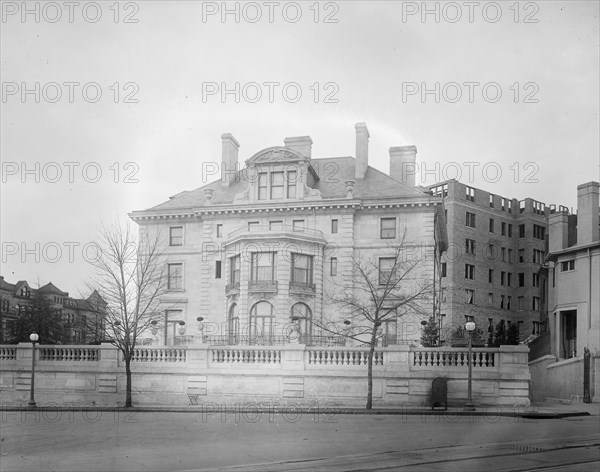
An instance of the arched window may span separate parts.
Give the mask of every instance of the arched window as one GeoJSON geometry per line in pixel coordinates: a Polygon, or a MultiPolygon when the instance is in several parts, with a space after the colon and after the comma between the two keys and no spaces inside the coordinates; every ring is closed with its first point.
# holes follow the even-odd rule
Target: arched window
{"type": "Polygon", "coordinates": [[[237,303],[233,303],[229,309],[228,322],[228,343],[232,345],[238,344],[239,340],[239,311],[237,303]]]}
{"type": "Polygon", "coordinates": [[[273,336],[274,307],[268,302],[262,301],[254,304],[250,311],[250,344],[272,344],[273,340],[273,336]]]}
{"type": "Polygon", "coordinates": [[[312,344],[312,313],[309,307],[303,303],[297,303],[292,306],[291,313],[291,321],[299,326],[300,330],[300,343],[305,344],[312,344]]]}

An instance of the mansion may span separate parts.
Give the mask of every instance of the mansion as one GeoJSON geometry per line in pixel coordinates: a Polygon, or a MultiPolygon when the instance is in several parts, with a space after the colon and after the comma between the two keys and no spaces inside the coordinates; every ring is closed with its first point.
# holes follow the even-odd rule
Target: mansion
{"type": "Polygon", "coordinates": [[[394,260],[395,248],[401,245],[411,248],[411,257],[418,257],[419,263],[402,284],[408,292],[424,280],[432,284],[430,301],[417,312],[404,312],[382,326],[382,344],[418,343],[421,335],[421,322],[436,314],[436,300],[440,274],[440,258],[447,244],[442,196],[432,196],[429,189],[415,186],[414,175],[404,175],[407,168],[414,167],[417,152],[414,146],[393,147],[389,149],[390,175],[370,167],[368,161],[369,133],[365,123],[356,123],[356,156],[325,158],[312,158],[312,138],[306,136],[284,138],[284,145],[265,148],[247,157],[244,166],[240,165],[239,144],[231,134],[222,134],[222,156],[218,160],[222,179],[194,190],[181,192],[158,206],[129,214],[144,235],[161,238],[167,269],[167,291],[160,301],[164,317],[154,329],[147,343],[170,344],[186,343],[242,344],[257,338],[266,344],[284,343],[292,322],[303,344],[346,343],[347,339],[314,329],[314,319],[340,326],[349,325],[352,314],[335,303],[332,295],[353,288],[357,261],[368,261],[378,268],[379,282],[394,260]]]}

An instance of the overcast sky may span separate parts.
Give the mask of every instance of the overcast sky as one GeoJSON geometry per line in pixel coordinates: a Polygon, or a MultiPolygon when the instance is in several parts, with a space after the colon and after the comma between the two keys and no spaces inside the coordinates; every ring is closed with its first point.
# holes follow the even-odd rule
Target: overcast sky
{"type": "Polygon", "coordinates": [[[378,1],[294,2],[226,2],[232,13],[222,16],[221,2],[140,1],[136,2],[79,2],[70,9],[62,3],[30,2],[24,15],[21,2],[2,2],[1,61],[2,90],[1,135],[2,180],[1,203],[2,274],[10,283],[26,278],[34,287],[51,281],[72,295],[80,295],[91,272],[83,247],[95,240],[99,224],[126,217],[127,212],[151,207],[184,190],[194,189],[215,178],[203,174],[203,163],[220,161],[221,133],[230,132],[240,141],[240,162],[262,149],[282,144],[286,136],[310,135],[313,140],[313,157],[354,156],[355,122],[366,121],[370,134],[369,164],[387,173],[390,146],[416,145],[418,163],[430,172],[416,179],[426,185],[451,177],[509,198],[532,197],[540,201],[576,207],[576,185],[599,178],[599,3],[595,1],[483,2],[428,2],[425,16],[422,2],[378,1]],[[239,93],[220,94],[225,87],[234,91],[238,83],[239,93]]]}

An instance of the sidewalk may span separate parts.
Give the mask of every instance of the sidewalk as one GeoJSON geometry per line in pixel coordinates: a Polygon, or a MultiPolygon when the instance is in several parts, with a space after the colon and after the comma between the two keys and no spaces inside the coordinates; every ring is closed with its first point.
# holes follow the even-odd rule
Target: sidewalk
{"type": "Polygon", "coordinates": [[[28,407],[27,403],[0,404],[0,411],[115,411],[148,412],[195,413],[207,414],[234,413],[306,414],[313,414],[317,413],[337,415],[412,415],[494,416],[515,417],[538,419],[552,419],[577,416],[600,416],[600,403],[564,403],[551,401],[544,403],[540,403],[524,406],[475,405],[475,411],[465,411],[463,407],[450,407],[446,410],[440,409],[433,410],[427,405],[403,405],[395,407],[375,407],[371,410],[355,407],[346,407],[329,402],[322,405],[302,405],[296,402],[290,402],[286,405],[276,403],[271,406],[267,403],[255,402],[238,403],[230,405],[211,402],[202,404],[191,404],[187,406],[135,406],[131,408],[118,407],[86,406],[73,404],[63,405],[38,403],[34,408],[28,407]]]}

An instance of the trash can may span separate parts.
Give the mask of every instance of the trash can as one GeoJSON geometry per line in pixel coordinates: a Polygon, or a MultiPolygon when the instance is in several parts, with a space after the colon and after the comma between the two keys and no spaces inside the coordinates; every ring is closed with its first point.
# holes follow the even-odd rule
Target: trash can
{"type": "Polygon", "coordinates": [[[432,397],[431,404],[432,410],[439,409],[447,410],[447,383],[446,378],[438,377],[433,380],[432,385],[432,397]]]}

